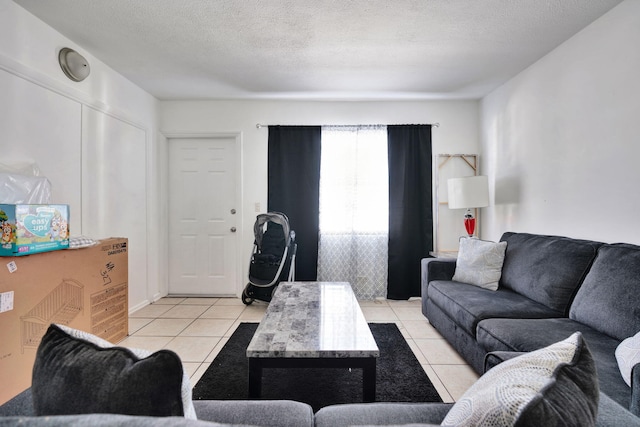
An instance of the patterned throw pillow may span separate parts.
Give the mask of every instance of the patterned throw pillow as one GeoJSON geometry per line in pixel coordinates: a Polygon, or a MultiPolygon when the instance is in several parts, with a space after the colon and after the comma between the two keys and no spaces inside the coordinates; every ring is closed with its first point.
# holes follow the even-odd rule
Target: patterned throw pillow
{"type": "Polygon", "coordinates": [[[507,243],[508,242],[493,242],[481,240],[474,238],[461,238],[455,272],[453,278],[454,281],[466,283],[492,290],[497,290],[502,271],[507,243]]]}
{"type": "Polygon", "coordinates": [[[191,387],[179,357],[173,351],[163,350],[153,353],[147,350],[118,347],[92,334],[60,325],[51,324],[37,350],[32,379],[32,391],[36,413],[40,415],[56,415],[94,413],[115,413],[133,415],[168,416],[181,416],[195,420],[196,416],[191,397],[191,387]]]}
{"type": "Polygon", "coordinates": [[[555,425],[583,427],[595,426],[599,397],[599,388],[594,361],[580,333],[576,332],[567,339],[544,348],[508,360],[489,370],[455,403],[441,425],[462,427],[483,425],[495,427],[510,426],[551,426],[555,425]]]}
{"type": "Polygon", "coordinates": [[[631,387],[631,373],[634,366],[640,362],[640,331],[637,334],[622,341],[616,349],[615,354],[621,374],[626,383],[631,387]]]}

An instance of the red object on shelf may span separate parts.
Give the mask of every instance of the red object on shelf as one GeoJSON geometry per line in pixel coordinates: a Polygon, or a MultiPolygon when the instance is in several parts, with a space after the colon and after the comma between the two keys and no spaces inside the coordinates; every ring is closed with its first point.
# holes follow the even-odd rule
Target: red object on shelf
{"type": "Polygon", "coordinates": [[[465,229],[470,237],[473,236],[475,229],[476,222],[476,218],[472,217],[470,218],[465,216],[464,221],[465,229]]]}

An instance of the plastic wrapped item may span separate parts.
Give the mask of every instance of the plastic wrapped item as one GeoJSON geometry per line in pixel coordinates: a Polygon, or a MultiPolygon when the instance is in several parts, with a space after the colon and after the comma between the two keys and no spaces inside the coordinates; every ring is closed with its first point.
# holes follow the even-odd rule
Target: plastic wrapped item
{"type": "Polygon", "coordinates": [[[51,182],[45,177],[39,176],[39,170],[36,164],[32,164],[17,166],[9,166],[0,164],[0,203],[13,204],[51,204],[51,182]]]}

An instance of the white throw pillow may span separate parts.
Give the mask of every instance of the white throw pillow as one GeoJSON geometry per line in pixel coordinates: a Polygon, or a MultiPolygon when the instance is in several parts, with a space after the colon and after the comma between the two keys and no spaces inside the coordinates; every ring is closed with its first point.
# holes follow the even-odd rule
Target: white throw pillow
{"type": "Polygon", "coordinates": [[[637,334],[622,341],[616,349],[615,354],[621,374],[626,383],[631,387],[631,373],[634,366],[640,362],[640,331],[637,334]]]}
{"type": "Polygon", "coordinates": [[[453,406],[442,422],[441,426],[471,427],[480,426],[505,427],[516,426],[553,426],[557,425],[582,427],[595,426],[597,415],[599,396],[599,389],[594,360],[580,333],[576,332],[565,340],[505,361],[488,371],[473,384],[453,406]]]}
{"type": "MultiPolygon", "coordinates": [[[[183,374],[181,392],[184,417],[190,419],[198,419],[192,401],[192,386],[191,388],[189,377],[183,368],[183,374]]],[[[106,348],[115,347],[115,345],[99,337],[88,332],[72,328],[58,323],[57,326],[70,336],[79,339],[89,342],[101,348],[106,348]]],[[[154,353],[146,349],[128,348],[135,356],[141,359],[147,358],[154,353]]]]}
{"type": "Polygon", "coordinates": [[[454,281],[467,283],[487,289],[492,290],[497,290],[502,271],[507,243],[508,242],[497,242],[486,241],[475,238],[461,238],[455,272],[453,278],[454,281]]]}

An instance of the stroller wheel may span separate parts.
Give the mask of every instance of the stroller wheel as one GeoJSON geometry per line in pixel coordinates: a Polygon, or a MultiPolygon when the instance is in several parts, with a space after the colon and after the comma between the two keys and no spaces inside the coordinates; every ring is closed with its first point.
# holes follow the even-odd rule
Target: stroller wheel
{"type": "Polygon", "coordinates": [[[249,297],[246,293],[246,291],[243,291],[242,296],[242,302],[246,305],[251,305],[254,300],[254,299],[249,297]]]}

